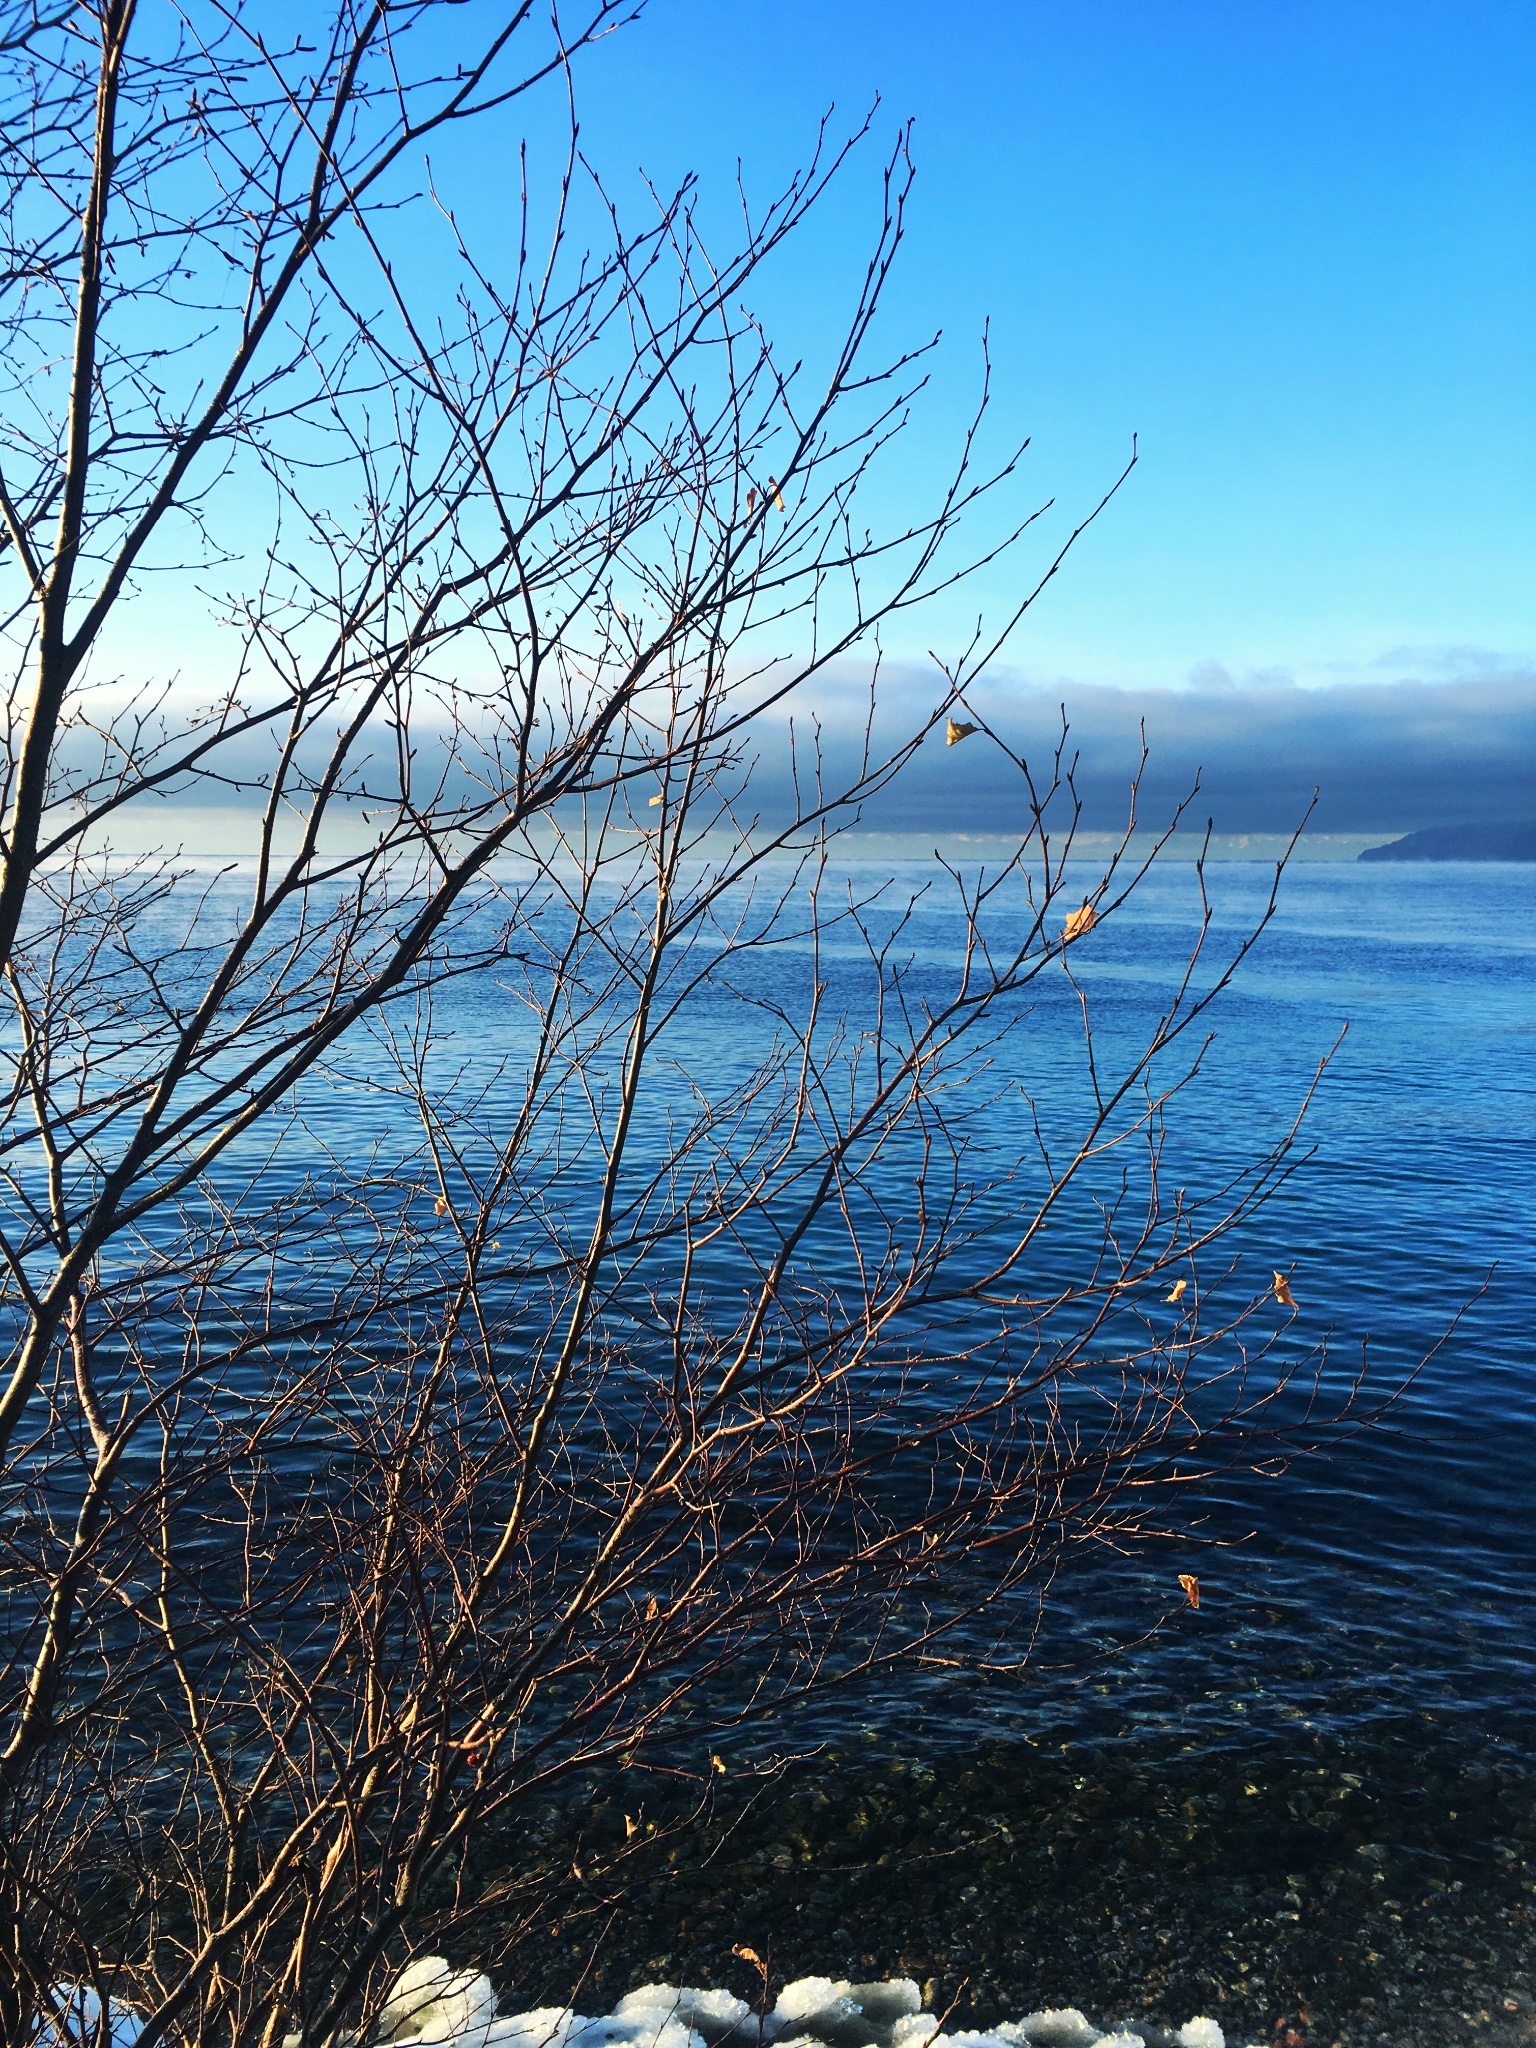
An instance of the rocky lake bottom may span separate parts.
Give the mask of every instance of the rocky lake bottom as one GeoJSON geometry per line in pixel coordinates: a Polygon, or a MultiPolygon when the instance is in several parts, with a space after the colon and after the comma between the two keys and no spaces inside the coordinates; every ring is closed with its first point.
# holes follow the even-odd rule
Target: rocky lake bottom
{"type": "Polygon", "coordinates": [[[1374,1728],[1369,1750],[1321,1735],[1210,1752],[1185,1743],[1086,1748],[1061,1734],[924,1758],[857,1744],[783,1769],[693,1773],[619,1772],[543,1815],[508,1855],[508,1867],[544,1887],[567,1865],[556,1906],[531,1923],[512,1912],[471,1944],[512,2003],[602,2010],[634,1986],[653,1981],[725,1988],[756,2001],[765,1975],[773,1986],[804,1975],[914,1978],[949,2029],[983,2027],[1042,2006],[1078,2005],[1100,2026],[1142,2020],[1175,2028],[1193,2013],[1212,2015],[1232,2040],[1293,2048],[1428,2048],[1475,2042],[1498,2048],[1535,2041],[1536,1773],[1513,1746],[1424,1719],[1374,1728]]]}

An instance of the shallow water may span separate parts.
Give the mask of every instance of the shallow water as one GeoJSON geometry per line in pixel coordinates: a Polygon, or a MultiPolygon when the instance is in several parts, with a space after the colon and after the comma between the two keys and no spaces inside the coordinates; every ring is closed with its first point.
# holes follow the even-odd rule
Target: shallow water
{"type": "Polygon", "coordinates": [[[639,1982],[694,1983],[757,1994],[746,1946],[766,1961],[774,1985],[802,1974],[912,1975],[953,2027],[985,2026],[1043,2005],[1075,2004],[1099,2021],[1175,2025],[1194,2011],[1215,2016],[1232,2044],[1291,2040],[1289,2048],[1433,2048],[1476,2040],[1490,2048],[1526,2048],[1536,2036],[1536,1983],[1531,1956],[1536,1779],[1497,1744],[1475,1755],[1446,1728],[1378,1720],[1343,1744],[1318,1733],[1211,1751],[1172,1736],[1131,1746],[1082,1743],[1069,1723],[1025,1743],[992,1742],[975,1749],[884,1751],[862,1742],[821,1756],[776,1781],[616,1775],[521,1842],[507,1863],[539,1889],[540,1909],[528,1925],[478,1928],[474,1953],[517,1998],[596,2009],[639,1982]],[[625,1842],[626,1815],[657,1832],[640,1844],[625,1842]]]}

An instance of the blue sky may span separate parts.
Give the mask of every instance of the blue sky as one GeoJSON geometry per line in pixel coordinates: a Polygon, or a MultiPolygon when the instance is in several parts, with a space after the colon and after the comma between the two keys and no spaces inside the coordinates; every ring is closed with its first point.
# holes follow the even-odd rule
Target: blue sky
{"type": "MultiPolygon", "coordinates": [[[[1520,4],[1255,0],[949,0],[651,0],[643,17],[580,67],[583,145],[621,193],[639,165],[665,182],[690,169],[720,191],[741,158],[749,187],[764,194],[798,160],[827,105],[851,122],[879,92],[883,132],[910,114],[921,176],[906,259],[890,304],[892,341],[944,326],[939,376],[904,458],[916,494],[935,475],[973,391],[977,335],[989,317],[999,393],[997,437],[1032,434],[1025,495],[1056,498],[1064,518],[1091,505],[1139,433],[1142,465],[1028,624],[1012,655],[1027,680],[1155,688],[1198,678],[1352,684],[1528,671],[1536,643],[1536,250],[1536,13],[1520,4]]],[[[782,276],[777,325],[808,345],[865,243],[878,151],[870,149],[782,276]]],[[[916,634],[924,647],[1015,587],[1003,573],[916,634]]]]}
{"type": "MultiPolygon", "coordinates": [[[[737,168],[760,206],[804,163],[829,107],[835,135],[857,128],[879,95],[872,136],[808,224],[752,287],[753,307],[789,358],[826,351],[864,271],[890,141],[910,117],[919,181],[882,334],[891,354],[944,330],[930,385],[876,496],[888,522],[932,505],[976,396],[982,330],[990,323],[996,452],[1031,436],[1012,509],[1056,501],[1022,554],[886,632],[883,711],[898,723],[926,717],[939,688],[927,655],[963,648],[979,610],[1000,619],[1140,443],[1141,463],[971,700],[1015,745],[1046,746],[1066,704],[1094,825],[1118,818],[1146,726],[1160,799],[1200,777],[1221,832],[1283,831],[1320,787],[1319,830],[1370,835],[1536,812],[1536,18],[1527,0],[816,0],[647,0],[640,17],[577,60],[581,146],[631,227],[653,219],[645,178],[666,192],[696,173],[705,228],[732,242],[737,168]]],[[[518,142],[534,162],[535,238],[568,138],[559,88],[517,102],[499,124],[434,139],[433,174],[491,269],[515,255],[518,142]]],[[[149,589],[123,623],[124,675],[159,670],[168,646],[198,686],[232,643],[177,616],[149,589]]],[[[953,814],[956,764],[940,750],[900,784],[893,823],[927,831],[953,814]]],[[[848,746],[861,730],[868,662],[850,660],[796,700],[848,746]]],[[[455,288],[440,221],[423,202],[396,215],[394,230],[426,296],[455,288]]],[[[1012,830],[1013,810],[978,765],[979,742],[963,774],[977,825],[1012,830]]],[[[480,16],[455,8],[454,27],[473,34],[480,16]]]]}

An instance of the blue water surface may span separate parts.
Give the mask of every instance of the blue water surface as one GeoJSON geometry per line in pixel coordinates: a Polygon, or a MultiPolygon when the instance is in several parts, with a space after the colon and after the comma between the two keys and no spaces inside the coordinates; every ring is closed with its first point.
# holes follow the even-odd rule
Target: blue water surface
{"type": "MultiPolygon", "coordinates": [[[[1279,1472],[1236,1472],[1183,1505],[1181,1529],[1152,1548],[1074,1554],[1053,1586],[1044,1621],[1021,1605],[1014,1652],[1035,1643],[1025,1670],[982,1680],[941,1669],[825,1700],[800,1714],[793,1740],[843,1739],[850,1731],[944,1747],[1068,1723],[1081,1739],[1187,1729],[1201,1745],[1250,1744],[1259,1725],[1351,1735],[1426,1714],[1536,1756],[1536,1366],[1531,1313],[1536,1291],[1536,866],[1493,864],[1303,864],[1285,874],[1276,915],[1180,1055],[1187,1062],[1210,1031],[1197,1075],[1168,1108],[1167,1181],[1216,1186],[1282,1140],[1316,1081],[1293,1174],[1231,1237],[1233,1296],[1263,1291],[1274,1268],[1289,1272],[1298,1307],[1276,1354],[1299,1362],[1326,1341],[1325,1388],[1341,1396],[1364,1368],[1364,1408],[1389,1404],[1375,1425],[1279,1472]],[[1199,1577],[1199,1611],[1184,1602],[1179,1574],[1199,1577]]],[[[974,1162],[981,1179],[1032,1172],[1032,1123],[1070,1133],[1086,1109],[1079,989],[1088,996],[1105,1071],[1140,1045],[1178,985],[1203,916],[1199,878],[1189,862],[1158,863],[1124,906],[1073,950],[1074,983],[1053,967],[997,1050],[974,1162]]],[[[802,998],[814,972],[854,1027],[867,1022],[874,989],[867,950],[848,932],[734,962],[730,987],[704,982],[667,1036],[667,1071],[720,1088],[752,1068],[764,1026],[738,993],[802,998]]],[[[454,983],[440,995],[431,1042],[439,1080],[458,1072],[481,1088],[501,1061],[511,1102],[527,1023],[500,976],[454,983]]],[[[365,1038],[303,1106],[314,1137],[355,1162],[411,1123],[381,1058],[372,1072],[365,1038]]],[[[1266,911],[1274,870],[1234,861],[1205,871],[1213,922],[1200,977],[1206,982],[1266,911]]],[[[913,993],[940,995],[953,977],[964,933],[950,889],[926,893],[902,930],[913,993]]],[[[932,877],[931,867],[851,862],[837,884],[900,907],[932,877]]],[[[637,1126],[636,1172],[658,1155],[686,1086],[661,1083],[637,1126]]],[[[910,1161],[892,1152],[886,1207],[910,1203],[910,1161]]],[[[1100,878],[1088,866],[1068,878],[1070,901],[1100,878]]],[[[1068,1262],[1077,1247],[1068,1228],[1050,1244],[1068,1262]]],[[[576,1203],[591,1174],[562,1182],[576,1203]]]]}
{"type": "MultiPolygon", "coordinates": [[[[1336,1381],[1367,1361],[1366,1397],[1397,1393],[1384,1418],[1357,1437],[1281,1474],[1232,1477],[1207,1501],[1193,1538],[1137,1556],[1085,1560],[1061,1582],[1030,1674],[989,1685],[890,1689],[867,1718],[921,1725],[925,1740],[961,1742],[1062,1718],[1111,1738],[1185,1722],[1199,1742],[1250,1744],[1261,1721],[1354,1735],[1423,1714],[1530,1752],[1536,1730],[1536,1354],[1531,1315],[1536,1276],[1536,867],[1498,864],[1305,864],[1287,872],[1276,917],[1213,1011],[1214,1040],[1197,1079],[1171,1112],[1177,1161],[1196,1181],[1273,1142],[1330,1052],[1304,1127],[1309,1157],[1238,1241],[1252,1285],[1276,1267],[1292,1271],[1298,1340],[1327,1337],[1336,1381]],[[1178,1572],[1199,1575],[1200,1611],[1179,1606],[1178,1572]]],[[[1195,873],[1172,863],[1156,868],[1110,928],[1081,946],[1077,976],[1128,1041],[1179,972],[1199,911],[1195,873]]],[[[1264,909],[1272,870],[1234,862],[1207,871],[1216,938],[1237,938],[1264,909]]]]}

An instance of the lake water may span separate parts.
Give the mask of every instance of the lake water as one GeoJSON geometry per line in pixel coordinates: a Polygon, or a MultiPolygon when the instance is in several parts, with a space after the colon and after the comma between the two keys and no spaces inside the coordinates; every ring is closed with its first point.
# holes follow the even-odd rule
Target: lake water
{"type": "MultiPolygon", "coordinates": [[[[1295,1360],[1326,1338],[1335,1392],[1368,1360],[1367,1398],[1403,1389],[1377,1427],[1277,1476],[1243,1476],[1200,1500],[1192,1540],[1133,1557],[1079,1558],[1058,1586],[1036,1664],[1026,1678],[983,1683],[911,1678],[804,1716],[793,1739],[835,1739],[854,1727],[956,1748],[1071,1718],[1081,1735],[1111,1740],[1185,1724],[1207,1745],[1250,1742],[1255,1726],[1294,1723],[1335,1733],[1425,1713],[1536,1754],[1536,1338],[1536,865],[1300,863],[1285,875],[1277,915],[1210,1015],[1215,1036],[1197,1079],[1171,1107],[1167,1178],[1217,1183],[1283,1135],[1325,1055],[1333,1054],[1304,1126],[1306,1157],[1282,1191],[1233,1237],[1238,1289],[1262,1290],[1273,1268],[1289,1269],[1299,1309],[1279,1355],[1295,1360]],[[1177,1575],[1200,1577],[1200,1611],[1183,1606],[1177,1575]]],[[[1126,906],[1073,954],[1106,1059],[1140,1043],[1181,973],[1200,914],[1193,866],[1158,863],[1126,906]]],[[[999,1053],[1000,1071],[1029,1090],[1043,1117],[1068,1131],[1084,1105],[1076,996],[1056,972],[1034,990],[1035,1012],[999,1053]]],[[[491,981],[459,984],[441,1002],[433,1056],[473,1079],[484,1063],[517,1052],[504,990],[491,981]]],[[[705,987],[664,1049],[715,1086],[750,1064],[752,1028],[730,994],[705,987]]],[[[1233,861],[1209,867],[1213,959],[1253,927],[1269,896],[1272,869],[1233,861]]],[[[343,1156],[380,1139],[395,1107],[364,1089],[320,1094],[307,1114],[343,1156]]],[[[939,987],[958,953],[960,924],[937,896],[926,900],[904,935],[918,974],[939,987]]],[[[856,1022],[871,993],[857,947],[827,945],[818,967],[856,1022]]],[[[1021,1096],[989,1113],[990,1170],[1029,1149],[1029,1117],[1021,1096]]],[[[856,890],[890,881],[903,902],[932,870],[852,863],[856,890]]],[[[796,977],[794,948],[740,963],[736,984],[796,977]]],[[[639,1166],[666,1134],[666,1088],[639,1123],[639,1166]]]]}
{"type": "MultiPolygon", "coordinates": [[[[536,1820],[527,1854],[548,1856],[566,1899],[545,1925],[509,1937],[497,1977],[528,2005],[663,1979],[754,1990],[742,1943],[773,1956],[776,1975],[913,1973],[972,2022],[1071,2001],[1099,2014],[1211,2011],[1248,2040],[1310,2001],[1325,2013],[1322,2041],[1529,2044],[1536,1814],[1536,1254],[1536,866],[1304,863],[1285,877],[1278,914],[1213,1011],[1214,1044],[1170,1113],[1169,1179],[1217,1183],[1281,1138],[1326,1054],[1296,1172],[1231,1239],[1236,1292],[1261,1293],[1273,1268],[1290,1271],[1298,1308],[1277,1355],[1298,1361],[1326,1338],[1328,1388],[1346,1389],[1365,1356],[1370,1397],[1398,1396],[1377,1425],[1279,1473],[1241,1473],[1189,1504],[1190,1527],[1155,1550],[1076,1557],[1057,1583],[1031,1668],[1007,1679],[918,1675],[826,1700],[735,1742],[718,1786],[705,1752],[692,1779],[585,1785],[536,1820]],[[583,1891],[581,1844],[626,1837],[636,1799],[660,1825],[656,1869],[618,1894],[583,1891]],[[770,1756],[811,1755],[759,1796],[770,1756]],[[1178,1592],[1183,1572],[1199,1575],[1198,1612],[1178,1592]],[[699,1784],[715,1792],[714,1818],[698,1818],[699,1784]]],[[[1073,955],[1108,1057],[1140,1042],[1179,976],[1200,917],[1193,867],[1168,861],[1073,955]]],[[[1075,995],[1056,968],[1000,1058],[1047,1122],[1069,1128],[1083,1103],[1075,995]]],[[[302,1105],[316,1139],[350,1162],[407,1144],[408,1109],[371,1074],[365,1041],[302,1105]]],[[[454,984],[442,996],[431,1058],[472,1084],[519,1051],[514,1006],[491,978],[454,984]]],[[[742,1005],[707,987],[670,1045],[685,1067],[722,1082],[750,1058],[742,1005]]],[[[1208,870],[1216,948],[1250,930],[1269,896],[1270,870],[1234,861],[1208,870]]],[[[961,939],[955,915],[927,898],[906,930],[916,989],[944,981],[961,939]]],[[[1030,1115],[1017,1091],[987,1116],[988,1167],[1005,1174],[1029,1149],[1030,1115]]],[[[829,945],[820,968],[856,1023],[871,994],[867,965],[829,945]]],[[[920,869],[853,863],[855,886],[917,887],[920,869]]],[[[290,1146],[267,1177],[296,1183],[323,1154],[290,1146]]],[[[789,949],[740,972],[791,980],[808,967],[789,949]]],[[[638,1144],[637,1171],[665,1133],[666,1087],[638,1144]]]]}
{"type": "MultiPolygon", "coordinates": [[[[1384,1422],[1360,1438],[1277,1478],[1244,1480],[1211,1502],[1204,1534],[1224,1544],[1077,1571],[1066,1590],[1058,1648],[1133,1639],[1166,1608],[1179,1570],[1199,1573],[1203,1599],[1144,1647],[1099,1671],[957,1694],[938,1726],[957,1742],[1071,1708],[1110,1733],[1171,1714],[1199,1724],[1206,1742],[1242,1736],[1256,1718],[1296,1718],[1334,1729],[1427,1709],[1528,1745],[1536,1729],[1536,1087],[1536,866],[1303,864],[1286,874],[1278,915],[1215,1012],[1216,1039],[1197,1084],[1173,1109],[1181,1171],[1213,1173],[1273,1136],[1346,1026],[1305,1124],[1312,1156],[1239,1241],[1257,1279],[1294,1261],[1298,1340],[1329,1335],[1338,1381],[1369,1351],[1371,1382],[1383,1392],[1419,1368],[1384,1422]]],[[[1194,908],[1194,876],[1172,863],[1155,870],[1081,974],[1092,997],[1129,1032],[1166,986],[1188,942],[1194,908]]],[[[1208,871],[1219,935],[1240,933],[1264,906],[1269,871],[1233,863],[1208,871]]]]}
{"type": "MultiPolygon", "coordinates": [[[[782,1974],[911,1972],[972,2026],[1043,2003],[1076,2002],[1102,2017],[1212,2012],[1243,2041],[1529,2046],[1533,2036],[1536,1836],[1536,1256],[1536,866],[1305,864],[1286,876],[1279,914],[1219,1007],[1211,1056],[1175,1114],[1180,1172],[1215,1174],[1272,1140],[1346,1025],[1309,1117],[1311,1156],[1237,1244],[1249,1275],[1293,1267],[1296,1347],[1328,1334],[1337,1385],[1368,1350],[1372,1385],[1404,1388],[1378,1427],[1277,1477],[1242,1477],[1203,1503],[1202,1538],[1137,1557],[1080,1560],[1059,1586],[1035,1670],[1023,1681],[912,1679],[808,1713],[755,1747],[804,1745],[816,1753],[767,1799],[731,1778],[709,1825],[662,1782],[644,1811],[674,1820],[673,1847],[619,1899],[592,1894],[514,1952],[523,1996],[566,1997],[576,1969],[607,1991],[655,1977],[753,1990],[734,1947],[749,1942],[782,1974]],[[1200,1611],[1178,1603],[1179,1571],[1199,1573],[1200,1611]]],[[[1192,870],[1158,867],[1116,924],[1081,949],[1079,970],[1114,1042],[1153,1015],[1187,949],[1198,904],[1192,870]]],[[[1269,871],[1234,863],[1209,871],[1219,933],[1238,936],[1263,908],[1269,871]]],[[[1070,1014],[1043,1010],[1027,1059],[1047,1106],[1067,1089],[1070,1014]]],[[[550,1825],[590,1840],[640,1796],[628,1785],[590,1788],[591,1807],[550,1825]]],[[[937,957],[955,938],[938,910],[917,936],[937,957]]]]}

